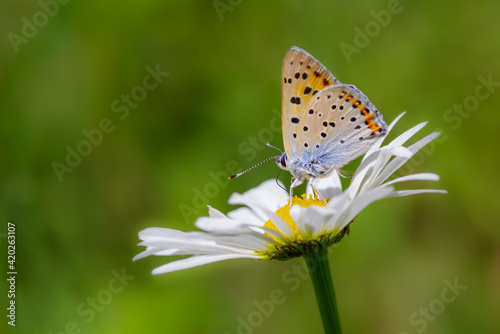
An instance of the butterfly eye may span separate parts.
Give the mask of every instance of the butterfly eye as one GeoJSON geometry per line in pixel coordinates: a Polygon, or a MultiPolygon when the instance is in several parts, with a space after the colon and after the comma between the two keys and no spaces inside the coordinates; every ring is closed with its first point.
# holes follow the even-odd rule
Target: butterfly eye
{"type": "Polygon", "coordinates": [[[286,167],[286,159],[284,155],[281,160],[281,165],[284,167],[286,167]]]}

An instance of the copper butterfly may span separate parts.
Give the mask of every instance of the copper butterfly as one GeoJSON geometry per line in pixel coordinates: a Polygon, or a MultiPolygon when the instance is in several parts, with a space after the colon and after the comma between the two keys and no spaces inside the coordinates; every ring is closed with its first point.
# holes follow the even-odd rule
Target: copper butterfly
{"type": "Polygon", "coordinates": [[[305,180],[309,180],[311,185],[315,178],[323,178],[335,171],[342,175],[341,168],[346,164],[366,152],[377,138],[385,135],[387,131],[387,125],[383,120],[382,115],[361,91],[353,85],[342,84],[317,60],[307,52],[294,46],[288,50],[283,63],[281,83],[282,87],[282,127],[284,150],[281,155],[269,158],[250,168],[229,178],[235,178],[269,160],[274,159],[279,167],[290,172],[293,178],[290,190],[299,185],[305,180]]]}
{"type": "Polygon", "coordinates": [[[282,87],[282,127],[284,146],[284,152],[275,158],[277,165],[292,174],[293,180],[291,188],[299,185],[305,180],[310,180],[327,176],[334,171],[340,172],[340,168],[367,151],[375,139],[386,134],[387,128],[381,114],[362,92],[353,85],[342,84],[317,60],[304,50],[294,46],[287,53],[283,63],[281,83],[282,87]]]}

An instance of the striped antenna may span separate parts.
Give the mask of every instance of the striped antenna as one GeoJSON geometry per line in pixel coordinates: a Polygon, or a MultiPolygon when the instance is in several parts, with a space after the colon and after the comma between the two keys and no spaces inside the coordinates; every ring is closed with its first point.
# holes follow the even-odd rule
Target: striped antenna
{"type": "Polygon", "coordinates": [[[241,172],[229,177],[228,179],[230,180],[236,178],[249,171],[272,159],[275,159],[279,157],[280,156],[273,156],[271,157],[270,157],[247,169],[241,172]]]}

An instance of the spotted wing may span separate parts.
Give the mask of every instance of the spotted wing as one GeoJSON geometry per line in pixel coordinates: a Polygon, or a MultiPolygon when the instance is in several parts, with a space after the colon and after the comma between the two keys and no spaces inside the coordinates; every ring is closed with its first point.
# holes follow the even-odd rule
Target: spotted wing
{"type": "Polygon", "coordinates": [[[297,132],[304,113],[305,108],[313,96],[327,87],[339,83],[337,79],[318,61],[307,52],[297,47],[291,47],[285,57],[282,70],[282,126],[284,142],[284,148],[288,157],[294,156],[298,148],[294,146],[296,142],[291,140],[292,134],[297,132]]]}
{"type": "Polygon", "coordinates": [[[375,139],[386,134],[387,126],[383,120],[382,115],[361,91],[352,85],[337,84],[326,88],[316,94],[308,103],[296,127],[288,139],[294,146],[301,147],[304,151],[297,157],[305,163],[312,162],[319,163],[325,170],[329,170],[333,167],[339,168],[367,151],[375,139]]]}

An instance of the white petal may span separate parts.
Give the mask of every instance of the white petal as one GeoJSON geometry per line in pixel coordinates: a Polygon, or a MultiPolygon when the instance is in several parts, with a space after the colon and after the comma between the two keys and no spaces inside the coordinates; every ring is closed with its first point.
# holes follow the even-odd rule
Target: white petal
{"type": "MultiPolygon", "coordinates": [[[[314,178],[310,181],[316,190],[319,191],[322,196],[329,199],[336,196],[342,192],[342,186],[340,178],[336,170],[334,170],[329,176],[321,178],[314,178]]],[[[309,182],[308,185],[309,187],[309,182]]]]}
{"type": "MultiPolygon", "coordinates": [[[[383,182],[402,166],[405,162],[406,163],[410,158],[396,157],[386,165],[383,170],[377,178],[376,183],[380,184],[383,182]]],[[[412,152],[412,156],[417,152],[424,146],[437,137],[440,133],[436,132],[432,133],[421,139],[407,148],[409,150],[412,152]]]]}
{"type": "Polygon", "coordinates": [[[285,236],[293,236],[294,234],[292,230],[288,224],[279,216],[274,212],[270,211],[266,212],[270,219],[279,231],[285,236]]]}
{"type": "Polygon", "coordinates": [[[404,111],[398,115],[389,125],[387,131],[387,133],[390,133],[392,129],[397,123],[406,113],[406,111],[404,111]]]}
{"type": "Polygon", "coordinates": [[[294,205],[289,209],[289,213],[292,219],[296,224],[299,231],[304,234],[310,232],[310,231],[309,227],[304,224],[304,220],[303,218],[306,208],[302,207],[298,205],[294,205]]]}
{"type": "Polygon", "coordinates": [[[295,205],[290,208],[289,212],[292,219],[296,224],[299,231],[304,235],[312,235],[313,231],[312,232],[312,227],[317,219],[315,219],[314,214],[309,215],[306,213],[308,208],[305,208],[298,205],[295,205]]]}
{"type": "Polygon", "coordinates": [[[401,146],[409,139],[427,124],[427,122],[424,122],[417,125],[406,131],[395,139],[390,143],[386,146],[388,147],[392,147],[401,146]]]}
{"type": "Polygon", "coordinates": [[[181,256],[189,255],[193,255],[193,253],[192,251],[188,251],[177,249],[171,249],[163,250],[156,248],[154,250],[154,254],[151,255],[160,256],[164,256],[183,255],[181,256]]]}
{"type": "Polygon", "coordinates": [[[362,192],[380,185],[379,176],[387,164],[393,156],[411,159],[412,153],[407,147],[400,146],[389,148],[386,146],[375,152],[369,158],[361,163],[367,166],[360,166],[361,170],[358,174],[359,174],[354,183],[350,195],[352,199],[355,194],[362,192]]]}
{"type": "Polygon", "coordinates": [[[161,266],[154,269],[152,272],[153,275],[162,274],[176,271],[195,267],[211,263],[230,259],[241,258],[260,258],[260,256],[254,255],[230,254],[218,254],[216,255],[211,255],[195,256],[185,259],[174,261],[161,266]]]}
{"type": "Polygon", "coordinates": [[[253,253],[252,249],[253,250],[261,250],[267,247],[268,244],[274,241],[269,237],[260,232],[258,232],[247,229],[247,233],[238,235],[225,235],[219,237],[220,243],[238,248],[244,248],[246,253],[253,253]]]}
{"type": "Polygon", "coordinates": [[[242,222],[226,218],[227,219],[216,219],[209,217],[200,217],[195,221],[195,226],[205,231],[218,233],[240,233],[246,230],[247,224],[242,222]]]}
{"type": "Polygon", "coordinates": [[[214,208],[209,205],[208,206],[209,212],[209,216],[212,218],[228,218],[223,213],[218,210],[214,208]]]}
{"type": "Polygon", "coordinates": [[[229,218],[235,220],[243,222],[249,224],[247,225],[263,226],[265,222],[265,221],[260,218],[255,212],[251,210],[247,207],[243,207],[230,211],[227,215],[229,218]]]}
{"type": "Polygon", "coordinates": [[[341,213],[336,220],[329,222],[328,229],[335,229],[333,228],[341,229],[343,228],[362,211],[365,207],[374,202],[383,198],[389,197],[393,192],[392,187],[386,187],[380,188],[380,187],[368,191],[359,195],[351,203],[351,205],[347,206],[341,213]]]}
{"type": "Polygon", "coordinates": [[[412,181],[420,180],[421,181],[438,181],[440,177],[436,174],[432,173],[419,173],[415,174],[412,174],[397,178],[383,184],[386,186],[401,182],[412,181]]]}
{"type": "Polygon", "coordinates": [[[347,187],[346,192],[350,194],[352,199],[356,193],[357,194],[364,183],[366,178],[368,178],[372,171],[375,163],[378,157],[382,154],[382,150],[378,150],[374,152],[372,152],[369,156],[365,156],[358,168],[357,168],[348,188],[347,187]]]}
{"type": "Polygon", "coordinates": [[[250,190],[242,194],[234,193],[229,197],[228,204],[248,206],[258,215],[261,220],[266,221],[269,217],[263,212],[262,208],[265,208],[274,212],[281,207],[286,204],[289,194],[278,186],[275,180],[267,180],[257,187],[250,190]]]}
{"type": "Polygon", "coordinates": [[[169,237],[165,236],[159,237],[149,237],[143,240],[139,245],[150,247],[158,248],[162,250],[171,249],[180,249],[192,252],[192,253],[229,252],[245,252],[243,250],[223,245],[217,243],[217,235],[198,232],[188,232],[186,233],[182,233],[181,237],[169,237]]]}
{"type": "Polygon", "coordinates": [[[436,193],[447,194],[447,191],[443,190],[427,189],[419,189],[417,190],[404,190],[396,191],[393,193],[393,197],[400,197],[417,194],[424,193],[436,193]]]}
{"type": "MultiPolygon", "coordinates": [[[[380,156],[378,157],[373,166],[373,169],[366,181],[366,183],[363,187],[363,189],[368,189],[378,185],[379,184],[375,181],[377,177],[381,172],[383,168],[389,161],[392,157],[393,155],[393,149],[382,148],[380,156]]],[[[404,156],[408,157],[408,155],[404,156]]]]}
{"type": "Polygon", "coordinates": [[[181,231],[172,229],[164,228],[153,227],[151,228],[147,228],[139,232],[139,238],[144,241],[149,240],[153,241],[154,240],[161,240],[165,237],[177,238],[181,238],[185,236],[186,233],[181,231]]]}
{"type": "Polygon", "coordinates": [[[269,180],[264,182],[256,188],[246,192],[243,195],[235,193],[232,194],[229,200],[229,204],[238,204],[245,205],[251,208],[259,217],[264,222],[270,219],[282,234],[289,237],[294,233],[285,221],[275,213],[278,209],[284,206],[289,201],[289,195],[275,183],[275,180],[269,180]]]}
{"type": "Polygon", "coordinates": [[[283,235],[279,232],[275,230],[270,228],[265,227],[264,226],[263,231],[268,234],[275,239],[281,241],[281,243],[285,243],[287,242],[283,235]]]}
{"type": "MultiPolygon", "coordinates": [[[[154,255],[158,253],[156,249],[154,248],[148,247],[146,250],[136,255],[133,259],[133,261],[135,261],[151,255],[154,255]]],[[[176,250],[177,249],[171,249],[169,250],[164,252],[160,255],[167,255],[167,256],[175,254],[176,250]]]]}
{"type": "Polygon", "coordinates": [[[297,224],[300,231],[308,233],[313,236],[317,235],[321,232],[324,232],[326,229],[326,222],[330,220],[332,216],[336,213],[335,209],[327,207],[313,205],[305,208],[297,205],[290,208],[290,214],[292,218],[297,224]]]}
{"type": "Polygon", "coordinates": [[[414,153],[414,154],[420,150],[423,147],[440,135],[440,133],[438,132],[434,132],[421,139],[415,143],[409,146],[408,149],[414,153]]]}
{"type": "Polygon", "coordinates": [[[381,148],[381,149],[372,153],[369,157],[362,161],[359,167],[356,171],[352,181],[347,191],[351,200],[356,195],[371,188],[379,184],[375,181],[380,173],[383,167],[390,159],[392,155],[391,150],[385,148],[381,148]]]}
{"type": "Polygon", "coordinates": [[[410,150],[403,146],[399,146],[391,148],[391,153],[393,156],[397,156],[405,158],[411,158],[412,154],[412,153],[410,150]]]}
{"type": "Polygon", "coordinates": [[[309,198],[310,195],[314,195],[314,192],[311,185],[312,181],[316,178],[313,178],[309,180],[306,185],[306,196],[309,198]]]}

